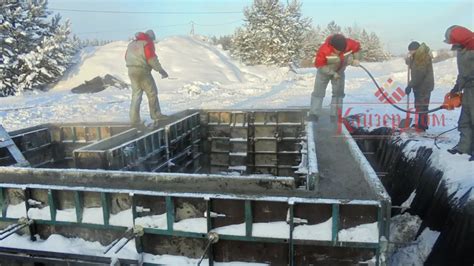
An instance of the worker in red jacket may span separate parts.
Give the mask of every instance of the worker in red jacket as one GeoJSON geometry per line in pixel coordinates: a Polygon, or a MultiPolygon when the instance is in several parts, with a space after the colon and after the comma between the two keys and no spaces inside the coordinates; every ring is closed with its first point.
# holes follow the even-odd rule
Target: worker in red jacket
{"type": "Polygon", "coordinates": [[[341,34],[335,34],[328,37],[318,50],[315,59],[315,65],[317,71],[314,88],[311,97],[311,105],[309,113],[308,120],[313,121],[318,121],[321,112],[322,104],[329,81],[331,81],[332,89],[332,97],[330,115],[332,121],[335,121],[337,116],[338,110],[342,110],[343,97],[345,96],[344,92],[345,76],[344,72],[347,65],[359,66],[359,59],[360,43],[354,40],[345,37],[341,34]]]}
{"type": "Polygon", "coordinates": [[[132,126],[140,126],[140,106],[143,93],[144,91],[148,99],[150,115],[156,124],[158,120],[167,117],[161,113],[158,97],[157,87],[151,73],[152,69],[160,73],[162,78],[167,78],[168,75],[161,65],[155,53],[155,48],[154,44],[155,36],[153,30],[149,30],[144,33],[140,32],[136,33],[135,38],[128,46],[125,56],[126,64],[128,70],[128,74],[131,81],[132,93],[132,97],[130,109],[130,118],[132,126]]]}
{"type": "Polygon", "coordinates": [[[461,112],[458,123],[458,129],[460,133],[460,138],[458,144],[447,151],[453,154],[466,154],[470,155],[469,161],[474,161],[474,33],[470,30],[464,27],[456,25],[453,25],[446,30],[445,37],[445,42],[452,45],[452,50],[455,50],[457,54],[457,61],[458,73],[455,85],[451,91],[451,93],[463,93],[462,98],[462,105],[461,112]]]}

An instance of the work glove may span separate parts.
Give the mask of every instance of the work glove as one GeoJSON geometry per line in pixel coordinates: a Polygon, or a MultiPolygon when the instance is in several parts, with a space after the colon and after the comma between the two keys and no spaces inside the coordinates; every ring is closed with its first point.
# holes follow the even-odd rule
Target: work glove
{"type": "Polygon", "coordinates": [[[461,92],[461,86],[460,88],[459,84],[456,83],[450,92],[451,94],[455,94],[461,92]]]}
{"type": "Polygon", "coordinates": [[[405,89],[406,96],[407,95],[409,95],[411,93],[412,89],[410,86],[407,86],[405,89]]]}
{"type": "Polygon", "coordinates": [[[335,80],[339,80],[341,77],[336,71],[333,75],[333,77],[335,80]]]}
{"type": "Polygon", "coordinates": [[[356,59],[353,60],[351,65],[355,67],[361,66],[360,65],[360,61],[356,59]]]}
{"type": "Polygon", "coordinates": [[[163,69],[158,72],[161,74],[162,79],[168,78],[168,73],[164,70],[163,69]]]}

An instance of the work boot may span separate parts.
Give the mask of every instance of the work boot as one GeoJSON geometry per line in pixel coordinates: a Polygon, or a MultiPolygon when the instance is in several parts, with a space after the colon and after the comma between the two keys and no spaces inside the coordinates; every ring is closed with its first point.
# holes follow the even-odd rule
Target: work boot
{"type": "Polygon", "coordinates": [[[131,127],[139,129],[141,129],[145,127],[145,125],[144,121],[139,121],[141,122],[133,122],[131,123],[131,127]]]}
{"type": "Polygon", "coordinates": [[[455,147],[452,148],[447,150],[449,153],[454,155],[457,154],[464,154],[455,147]]]}
{"type": "Polygon", "coordinates": [[[170,117],[168,116],[169,115],[159,114],[157,119],[155,119],[153,123],[153,127],[157,127],[160,122],[160,121],[168,119],[170,117]]]}

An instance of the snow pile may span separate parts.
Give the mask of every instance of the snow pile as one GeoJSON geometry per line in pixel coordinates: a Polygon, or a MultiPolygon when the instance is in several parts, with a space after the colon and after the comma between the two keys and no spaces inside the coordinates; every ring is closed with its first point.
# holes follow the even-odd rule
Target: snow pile
{"type": "Polygon", "coordinates": [[[294,230],[293,235],[294,239],[318,240],[325,241],[331,241],[332,237],[332,218],[331,218],[326,221],[322,223],[318,224],[310,225],[300,225],[295,227],[294,230]]]}
{"type": "Polygon", "coordinates": [[[447,194],[451,196],[454,192],[454,197],[453,199],[457,200],[464,195],[470,190],[474,187],[474,180],[473,176],[474,170],[474,163],[469,161],[469,155],[453,155],[449,153],[445,150],[435,150],[435,151],[431,157],[431,162],[434,166],[443,171],[443,180],[445,184],[448,189],[447,194]]]}
{"type": "Polygon", "coordinates": [[[120,226],[131,227],[133,226],[133,216],[131,208],[126,210],[124,210],[115,214],[111,214],[109,220],[109,224],[112,225],[120,226]]]}
{"type": "Polygon", "coordinates": [[[177,231],[195,232],[200,233],[207,233],[207,222],[206,218],[187,218],[189,219],[184,219],[173,224],[173,229],[177,231]]]}
{"type": "Polygon", "coordinates": [[[405,212],[405,213],[392,217],[390,223],[390,241],[394,243],[394,245],[398,247],[406,245],[411,243],[416,237],[416,235],[421,225],[422,220],[417,216],[410,215],[409,213],[405,212]]]}
{"type": "MultiPolygon", "coordinates": [[[[106,249],[106,247],[101,245],[98,241],[92,242],[77,238],[68,238],[55,234],[50,235],[47,240],[39,239],[33,243],[28,235],[21,236],[14,234],[0,242],[0,246],[7,247],[17,246],[26,249],[45,251],[49,251],[53,250],[56,252],[100,256],[104,256],[103,253],[106,249]]],[[[125,258],[137,259],[137,255],[133,241],[131,241],[118,253],[118,257],[125,258]]]]}
{"type": "Polygon", "coordinates": [[[219,89],[219,85],[221,85],[217,82],[209,83],[198,82],[194,82],[190,84],[186,84],[181,88],[179,90],[190,95],[191,96],[197,96],[202,94],[206,94],[211,95],[217,93],[219,89]]]}
{"type": "Polygon", "coordinates": [[[21,203],[13,205],[11,204],[8,205],[6,213],[6,217],[13,218],[17,218],[26,217],[26,211],[25,204],[26,203],[22,202],[21,203]]]}
{"type": "MultiPolygon", "coordinates": [[[[35,242],[30,241],[30,239],[28,235],[20,236],[15,234],[0,242],[0,246],[5,247],[20,246],[24,249],[29,249],[41,251],[48,251],[53,250],[60,253],[67,253],[98,256],[103,257],[110,257],[110,255],[104,255],[103,253],[107,247],[102,245],[98,242],[92,242],[77,238],[67,238],[53,233],[47,240],[39,239],[35,242]]],[[[199,260],[197,259],[192,259],[180,256],[162,255],[154,255],[145,253],[142,260],[147,263],[154,263],[162,265],[196,265],[199,260]]],[[[117,254],[112,255],[112,261],[120,258],[129,259],[134,259],[138,260],[138,255],[135,250],[135,246],[134,241],[130,241],[117,254]]],[[[214,263],[214,265],[230,266],[234,265],[259,266],[268,264],[237,262],[229,262],[225,263],[214,263]]],[[[201,265],[208,265],[208,260],[204,260],[201,265]]]]}
{"type": "Polygon", "coordinates": [[[164,214],[147,216],[143,217],[139,217],[135,219],[135,223],[136,225],[140,225],[144,227],[151,228],[163,229],[166,230],[167,228],[167,217],[166,213],[164,214]]]}
{"type": "Polygon", "coordinates": [[[420,229],[422,221],[418,216],[414,216],[407,213],[401,214],[391,218],[390,227],[390,240],[391,244],[389,245],[388,254],[389,260],[388,265],[423,265],[431,251],[433,246],[437,239],[440,233],[436,231],[433,231],[428,228],[424,229],[422,233],[417,237],[417,234],[420,229]]]}
{"type": "Polygon", "coordinates": [[[357,242],[361,242],[378,243],[379,236],[378,231],[378,222],[373,222],[375,223],[365,224],[359,225],[355,227],[341,230],[338,234],[338,241],[357,242]]]}
{"type": "Polygon", "coordinates": [[[412,244],[398,250],[394,255],[390,257],[390,265],[423,265],[431,251],[433,246],[437,239],[440,233],[426,228],[417,239],[412,244]]]}

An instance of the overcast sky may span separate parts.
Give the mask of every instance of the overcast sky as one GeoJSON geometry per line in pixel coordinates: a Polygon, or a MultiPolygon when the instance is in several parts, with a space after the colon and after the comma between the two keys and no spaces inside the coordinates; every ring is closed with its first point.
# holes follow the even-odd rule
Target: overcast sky
{"type": "MultiPolygon", "coordinates": [[[[143,31],[149,28],[154,29],[159,38],[174,35],[188,34],[191,29],[191,22],[194,22],[194,33],[205,35],[218,35],[232,34],[236,27],[243,25],[243,10],[245,6],[249,6],[254,1],[248,0],[193,0],[99,0],[49,0],[49,8],[67,18],[71,19],[73,32],[82,38],[94,38],[114,40],[127,40],[137,31],[143,31]],[[135,14],[125,13],[104,13],[99,11],[140,12],[135,14]],[[207,12],[223,12],[216,14],[211,14],[207,12]],[[55,9],[73,9],[68,11],[55,9]],[[100,12],[84,12],[92,10],[100,12]]],[[[474,26],[474,0],[400,0],[396,1],[372,0],[353,1],[345,0],[301,0],[303,15],[311,18],[314,24],[326,25],[333,20],[342,27],[356,25],[367,30],[376,32],[384,43],[386,48],[395,54],[404,53],[409,42],[415,40],[426,43],[433,49],[448,48],[449,46],[443,43],[445,29],[453,24],[462,25],[473,30],[474,26]]]]}

